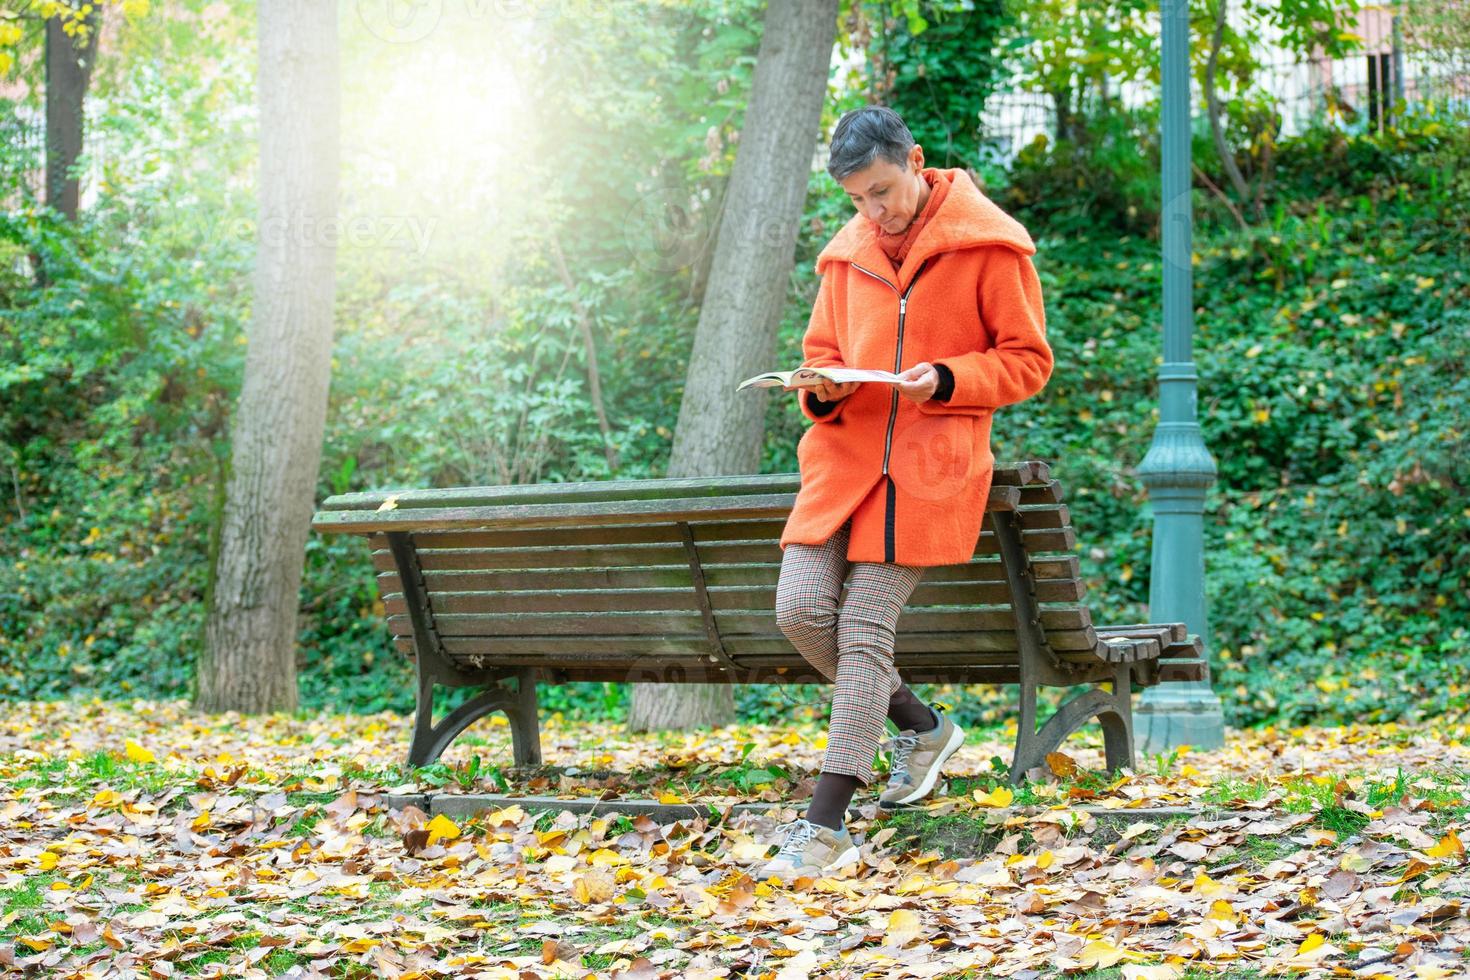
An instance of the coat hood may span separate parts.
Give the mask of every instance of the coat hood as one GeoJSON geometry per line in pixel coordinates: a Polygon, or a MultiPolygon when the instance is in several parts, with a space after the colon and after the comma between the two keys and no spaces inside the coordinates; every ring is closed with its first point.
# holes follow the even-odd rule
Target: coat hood
{"type": "MultiPolygon", "coordinates": [[[[904,263],[904,269],[914,267],[928,257],[939,252],[986,245],[1005,245],[1026,256],[1034,255],[1036,248],[1026,229],[981,192],[965,169],[961,168],[935,169],[937,179],[949,181],[950,186],[945,198],[912,245],[904,263]]],[[[830,261],[848,261],[882,270],[891,270],[891,264],[877,243],[877,226],[861,213],[856,213],[819,253],[814,267],[820,276],[830,261]]]]}

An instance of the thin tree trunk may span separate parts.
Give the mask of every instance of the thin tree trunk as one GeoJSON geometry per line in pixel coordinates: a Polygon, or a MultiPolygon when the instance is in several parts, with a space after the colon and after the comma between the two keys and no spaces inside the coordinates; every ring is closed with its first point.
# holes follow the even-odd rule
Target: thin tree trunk
{"type": "MultiPolygon", "coordinates": [[[[79,210],[79,178],[71,172],[83,152],[85,101],[95,63],[102,13],[99,5],[84,18],[85,37],[78,33],[68,34],[63,26],[73,19],[69,13],[48,18],[45,25],[45,139],[43,151],[45,203],[70,221],[75,221],[79,210]]],[[[30,253],[36,284],[43,288],[49,281],[43,254],[38,251],[30,253]]]]}
{"type": "Polygon", "coordinates": [[[729,183],[727,179],[719,188],[719,202],[712,210],[713,217],[710,221],[708,234],[701,240],[696,259],[691,268],[689,295],[689,302],[696,308],[702,308],[713,262],[719,227],[724,215],[725,204],[728,198],[729,183]]]}
{"type": "Polygon", "coordinates": [[[1072,93],[1070,87],[1050,92],[1053,101],[1057,142],[1064,142],[1075,143],[1075,116],[1071,103],[1072,93]]]}
{"type": "Polygon", "coordinates": [[[1223,32],[1226,24],[1228,0],[1217,0],[1216,17],[1205,74],[1204,92],[1213,141],[1223,168],[1234,190],[1242,202],[1250,201],[1249,188],[1236,162],[1234,155],[1225,138],[1221,117],[1222,109],[1219,99],[1216,84],[1218,60],[1223,40],[1223,32]]]}
{"type": "Polygon", "coordinates": [[[53,16],[46,21],[45,48],[46,94],[46,143],[45,162],[46,204],[74,222],[79,206],[79,178],[71,172],[83,150],[84,126],[84,104],[96,58],[98,31],[100,27],[100,9],[94,9],[84,21],[87,27],[85,40],[79,40],[79,35],[66,33],[63,26],[71,19],[69,15],[53,16]]]}
{"type": "Polygon", "coordinates": [[[1225,193],[1195,162],[1191,164],[1194,172],[1205,184],[1210,191],[1215,194],[1228,210],[1237,222],[1242,231],[1248,230],[1248,225],[1240,211],[1225,193]]]}
{"type": "MultiPolygon", "coordinates": [[[[759,472],[767,397],[733,390],[741,379],[769,368],[774,356],[778,329],[789,284],[808,181],[820,136],[820,119],[836,32],[839,0],[770,0],[766,13],[757,63],[699,318],[668,469],[668,476],[708,476],[759,472]]],[[[729,724],[735,717],[731,685],[634,683],[631,694],[628,730],[689,729],[729,724]]]]}
{"type": "Polygon", "coordinates": [[[317,483],[329,383],[335,279],[339,147],[338,6],[335,0],[261,0],[258,8],[259,206],[253,313],[242,390],[232,426],[232,449],[213,588],[207,613],[205,649],[199,665],[196,707],[203,712],[294,710],[297,704],[295,648],[304,549],[317,483]]]}

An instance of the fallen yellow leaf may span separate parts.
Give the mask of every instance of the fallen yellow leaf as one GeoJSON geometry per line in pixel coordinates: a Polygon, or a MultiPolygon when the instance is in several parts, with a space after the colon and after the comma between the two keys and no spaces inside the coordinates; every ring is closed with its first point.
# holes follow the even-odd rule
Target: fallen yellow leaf
{"type": "Polygon", "coordinates": [[[582,904],[589,905],[607,902],[613,898],[614,882],[612,876],[603,870],[579,877],[573,884],[573,895],[582,904]]]}
{"type": "Polygon", "coordinates": [[[461,830],[453,821],[443,814],[439,814],[434,817],[427,826],[429,834],[427,845],[431,846],[440,839],[454,839],[460,836],[461,830]]]}
{"type": "Polygon", "coordinates": [[[917,913],[910,909],[898,908],[891,913],[888,923],[885,938],[885,943],[896,948],[901,948],[918,937],[921,927],[921,923],[917,913]]]}
{"type": "Polygon", "coordinates": [[[1425,852],[1429,857],[1437,859],[1455,857],[1463,859],[1465,855],[1465,848],[1455,832],[1452,830],[1436,844],[1425,852]]]}
{"type": "Polygon", "coordinates": [[[1207,919],[1214,919],[1233,924],[1238,921],[1238,916],[1230,904],[1223,900],[1215,900],[1212,904],[1207,919]]]}
{"type": "Polygon", "coordinates": [[[980,790],[975,790],[973,796],[976,803],[981,806],[1001,808],[1009,806],[1014,798],[1014,793],[1008,786],[1001,786],[987,793],[980,790]]]}
{"type": "Polygon", "coordinates": [[[1097,940],[1090,943],[1081,950],[1078,957],[1079,965],[1085,969],[1103,969],[1111,967],[1129,955],[1126,951],[1104,940],[1097,940]]]}
{"type": "Polygon", "coordinates": [[[131,740],[127,740],[125,744],[125,752],[128,760],[137,763],[152,763],[156,761],[154,753],[131,740]]]}
{"type": "Polygon", "coordinates": [[[1300,956],[1311,952],[1324,944],[1325,940],[1325,934],[1315,932],[1310,935],[1299,946],[1295,955],[1300,956]]]}

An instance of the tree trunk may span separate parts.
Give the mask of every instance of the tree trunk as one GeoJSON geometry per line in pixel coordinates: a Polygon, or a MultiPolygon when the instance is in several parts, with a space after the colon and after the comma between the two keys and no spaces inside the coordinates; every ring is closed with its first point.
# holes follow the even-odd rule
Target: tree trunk
{"type": "Polygon", "coordinates": [[[84,104],[94,66],[100,22],[100,9],[95,8],[84,21],[87,28],[85,40],[64,31],[64,24],[71,20],[69,15],[52,16],[46,22],[45,48],[46,100],[45,176],[46,188],[46,204],[72,221],[76,220],[79,204],[79,178],[70,172],[82,154],[84,131],[84,104]]]}
{"type": "MultiPolygon", "coordinates": [[[[734,390],[740,380],[771,367],[809,179],[820,138],[820,119],[836,32],[839,0],[771,0],[767,8],[757,63],[699,319],[671,455],[668,476],[704,476],[759,473],[767,396],[734,390]]],[[[734,720],[733,690],[729,684],[632,684],[629,731],[682,730],[728,724],[734,720]]]]}
{"type": "Polygon", "coordinates": [[[305,541],[314,502],[329,387],[335,276],[339,154],[338,10],[335,0],[262,0],[258,8],[259,209],[253,312],[242,388],[232,427],[232,449],[213,591],[207,614],[205,649],[199,665],[196,707],[204,712],[294,710],[297,704],[295,644],[305,541]]]}
{"type": "Polygon", "coordinates": [[[1054,109],[1056,136],[1056,142],[1075,143],[1075,119],[1071,105],[1071,88],[1050,91],[1054,109]]]}
{"type": "MultiPolygon", "coordinates": [[[[46,204],[70,221],[75,221],[79,210],[79,178],[71,173],[82,152],[84,136],[84,105],[94,65],[101,25],[101,10],[99,5],[82,20],[86,28],[85,36],[67,33],[63,25],[73,19],[69,14],[49,17],[45,25],[45,132],[43,162],[46,204]]],[[[49,281],[43,253],[34,250],[30,256],[37,287],[45,287],[49,281]]]]}

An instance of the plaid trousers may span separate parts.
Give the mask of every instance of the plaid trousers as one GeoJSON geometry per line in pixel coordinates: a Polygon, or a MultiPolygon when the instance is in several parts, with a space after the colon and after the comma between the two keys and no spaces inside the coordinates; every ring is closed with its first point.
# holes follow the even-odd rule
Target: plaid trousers
{"type": "Polygon", "coordinates": [[[828,742],[821,771],[854,775],[866,786],[872,782],[874,759],[885,731],[889,700],[904,684],[893,663],[896,624],[902,609],[923,575],[924,567],[872,562],[849,562],[846,557],[851,522],[850,518],[822,545],[791,543],[785,546],[775,599],[777,625],[811,666],[836,685],[831,702],[828,742]],[[851,570],[846,601],[838,608],[841,586],[851,570]]]}

